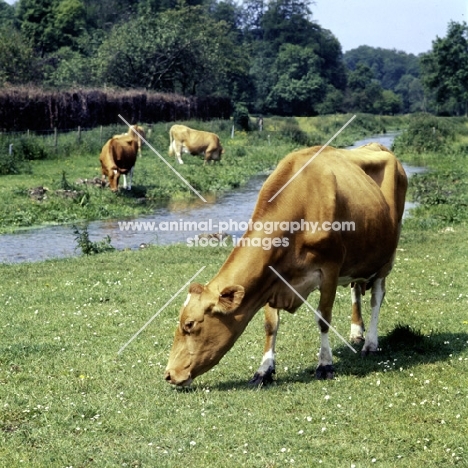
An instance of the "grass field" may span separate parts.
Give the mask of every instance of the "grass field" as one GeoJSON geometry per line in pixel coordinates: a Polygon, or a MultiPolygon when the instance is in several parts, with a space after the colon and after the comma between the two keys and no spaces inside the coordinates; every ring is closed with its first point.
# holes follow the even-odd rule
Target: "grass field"
{"type": "MultiPolygon", "coordinates": [[[[213,370],[197,379],[191,390],[175,390],[162,379],[183,295],[171,304],[118,356],[118,350],[157,312],[201,266],[208,266],[199,279],[202,283],[214,275],[229,250],[194,248],[188,253],[184,246],[150,248],[139,252],[120,252],[35,264],[0,266],[2,322],[0,362],[0,466],[62,467],[107,466],[168,466],[221,467],[332,466],[401,466],[405,467],[467,465],[466,435],[468,428],[468,294],[467,289],[468,235],[464,228],[439,232],[404,233],[381,316],[380,332],[382,352],[362,360],[332,335],[337,377],[334,381],[316,381],[313,377],[319,340],[314,318],[302,307],[294,316],[283,312],[278,345],[277,382],[258,391],[245,385],[259,364],[263,343],[262,317],[259,312],[237,344],[213,370]],[[407,325],[424,336],[420,339],[391,337],[397,325],[407,325]]],[[[333,324],[345,337],[349,329],[349,290],[339,289],[333,324]]]]}
{"type": "MultiPolygon", "coordinates": [[[[119,350],[145,325],[202,266],[207,266],[196,281],[206,282],[215,274],[231,249],[227,248],[191,248],[181,245],[105,253],[93,256],[18,265],[0,265],[0,467],[214,467],[399,467],[422,467],[468,466],[468,292],[467,288],[468,240],[466,219],[450,220],[439,215],[441,203],[422,207],[413,218],[405,222],[395,267],[387,282],[387,294],[382,309],[379,331],[381,352],[363,359],[331,334],[337,377],[332,382],[313,379],[320,339],[313,315],[303,306],[294,316],[283,312],[278,336],[276,381],[268,387],[253,389],[246,384],[258,367],[263,350],[263,319],[259,312],[234,347],[214,369],[196,379],[191,389],[179,390],[165,383],[163,376],[184,292],[166,307],[119,355],[119,350]]],[[[344,337],[349,333],[350,304],[348,287],[339,289],[332,323],[344,337]]],[[[434,174],[444,174],[444,155],[425,155],[434,174]]],[[[454,171],[466,171],[466,160],[460,146],[452,154],[454,171]]],[[[450,194],[456,194],[461,180],[438,177],[450,194]]],[[[420,190],[435,180],[422,178],[411,187],[420,190]]],[[[315,306],[318,296],[313,293],[308,300],[315,306]]],[[[364,316],[369,320],[368,294],[364,316]]],[[[407,160],[417,157],[409,153],[401,156],[407,160]]]]}

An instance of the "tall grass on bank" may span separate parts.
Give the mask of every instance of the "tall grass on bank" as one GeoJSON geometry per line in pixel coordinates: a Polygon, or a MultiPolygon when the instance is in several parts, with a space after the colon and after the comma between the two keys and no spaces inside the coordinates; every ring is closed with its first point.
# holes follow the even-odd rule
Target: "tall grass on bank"
{"type": "Polygon", "coordinates": [[[408,163],[417,166],[423,166],[427,168],[426,172],[412,176],[409,185],[409,197],[420,205],[413,212],[414,216],[408,221],[424,229],[440,229],[449,226],[466,225],[468,218],[468,118],[438,118],[428,115],[420,115],[412,118],[406,131],[394,141],[394,150],[399,158],[408,163]]]}
{"type": "MultiPolygon", "coordinates": [[[[132,191],[122,191],[116,195],[105,189],[76,182],[85,179],[89,180],[100,176],[99,154],[104,143],[113,135],[126,131],[125,125],[118,125],[89,131],[59,133],[56,141],[53,133],[46,135],[17,135],[17,139],[13,141],[13,150],[18,159],[7,159],[1,166],[7,175],[1,176],[0,197],[0,232],[7,232],[48,223],[74,223],[81,220],[127,217],[153,212],[156,207],[170,200],[187,199],[195,196],[185,184],[147,147],[143,147],[143,157],[137,160],[132,191]],[[71,185],[70,189],[79,193],[76,197],[65,196],[61,183],[64,174],[71,185]],[[30,195],[38,187],[46,190],[44,196],[38,197],[30,195]]],[[[170,123],[146,126],[148,141],[162,156],[166,158],[195,189],[212,199],[219,193],[242,186],[254,175],[272,170],[283,157],[294,149],[317,144],[323,144],[350,119],[351,114],[318,118],[284,119],[264,118],[264,131],[239,131],[231,138],[232,122],[223,120],[207,122],[194,121],[182,122],[194,128],[214,132],[220,136],[225,152],[221,163],[203,166],[201,158],[184,155],[184,165],[178,165],[175,160],[167,155],[170,123]]],[[[345,147],[360,138],[388,129],[389,123],[374,116],[359,116],[332,144],[345,147]]],[[[8,146],[12,142],[11,135],[2,135],[0,139],[0,158],[8,158],[8,146]]]]}

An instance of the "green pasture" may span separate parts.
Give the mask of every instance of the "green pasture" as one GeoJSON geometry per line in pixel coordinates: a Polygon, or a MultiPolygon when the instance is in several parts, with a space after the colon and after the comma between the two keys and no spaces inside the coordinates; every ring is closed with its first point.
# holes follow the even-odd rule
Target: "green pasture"
{"type": "MultiPolygon", "coordinates": [[[[178,390],[165,383],[163,374],[184,293],[168,306],[119,356],[118,351],[181,287],[202,265],[207,267],[197,280],[204,282],[213,277],[230,249],[189,248],[182,246],[156,247],[134,252],[118,252],[78,258],[29,264],[0,266],[1,295],[0,396],[0,466],[57,467],[114,466],[180,467],[187,463],[194,467],[365,466],[409,467],[467,465],[468,397],[468,300],[467,282],[468,236],[466,229],[458,228],[430,232],[404,231],[397,262],[389,282],[380,322],[381,353],[364,359],[354,354],[332,334],[337,377],[334,381],[315,381],[313,376],[320,342],[313,315],[303,306],[294,316],[283,312],[278,341],[277,381],[271,386],[257,390],[245,385],[258,366],[263,350],[262,313],[258,313],[240,340],[215,369],[196,379],[191,390],[178,390]],[[402,324],[423,336],[402,333],[392,337],[402,324]]],[[[346,337],[349,331],[350,302],[348,288],[339,288],[332,324],[346,337]]],[[[318,296],[312,294],[309,301],[315,306],[318,296]]]]}
{"type": "MultiPolygon", "coordinates": [[[[231,249],[227,247],[207,248],[180,245],[151,247],[138,251],[118,251],[36,263],[0,265],[0,467],[247,467],[425,467],[468,466],[468,233],[463,202],[466,165],[466,121],[460,121],[456,136],[437,150],[421,152],[406,143],[399,156],[410,163],[422,158],[431,171],[411,179],[411,196],[423,203],[405,223],[394,269],[389,278],[379,326],[380,352],[362,359],[331,333],[337,377],[331,381],[316,381],[314,375],[320,339],[314,316],[303,306],[293,315],[283,312],[278,336],[276,381],[270,386],[256,389],[246,385],[261,361],[264,334],[261,310],[233,348],[214,369],[196,379],[190,389],[176,389],[165,382],[163,376],[180,307],[185,298],[185,290],[173,302],[167,303],[202,266],[206,267],[196,281],[204,283],[216,273],[231,249]],[[458,219],[446,216],[453,201],[460,200],[458,219]],[[153,321],[118,355],[120,349],[157,313],[153,321]],[[448,192],[437,202],[427,196],[436,190],[448,192]]],[[[348,288],[339,288],[332,323],[345,338],[350,328],[350,296],[348,288]]],[[[369,322],[369,294],[365,294],[365,317],[369,322]]],[[[310,304],[317,304],[317,294],[310,294],[310,304]]],[[[70,171],[70,180],[79,175],[70,171]]]]}

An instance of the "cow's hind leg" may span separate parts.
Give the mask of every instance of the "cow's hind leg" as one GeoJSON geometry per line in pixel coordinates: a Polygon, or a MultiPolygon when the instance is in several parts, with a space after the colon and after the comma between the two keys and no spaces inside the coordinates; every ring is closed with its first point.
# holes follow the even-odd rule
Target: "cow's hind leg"
{"type": "Polygon", "coordinates": [[[329,342],[329,324],[331,323],[332,313],[332,309],[336,293],[337,283],[337,276],[330,274],[323,279],[320,291],[320,298],[317,312],[324,320],[317,317],[317,321],[321,334],[321,344],[319,354],[319,360],[315,375],[317,379],[334,379],[334,371],[332,359],[332,351],[329,342]]]}
{"type": "Polygon", "coordinates": [[[366,334],[365,341],[361,354],[364,355],[377,352],[378,348],[378,324],[380,308],[385,295],[385,277],[381,278],[378,278],[374,281],[371,292],[371,318],[368,330],[366,334]]]}
{"type": "Polygon", "coordinates": [[[278,309],[272,308],[267,304],[265,307],[265,322],[264,324],[266,336],[263,359],[260,366],[249,383],[250,384],[256,386],[267,384],[273,382],[273,375],[275,372],[275,348],[277,333],[279,326],[279,313],[278,309]]]}
{"type": "Polygon", "coordinates": [[[133,166],[128,173],[128,185],[127,183],[127,179],[125,174],[123,174],[124,179],[123,186],[124,189],[131,190],[132,184],[132,180],[134,168],[134,166],[133,166]]]}
{"type": "Polygon", "coordinates": [[[364,323],[362,317],[361,298],[363,290],[362,288],[365,287],[365,284],[360,284],[354,283],[351,288],[352,309],[351,322],[350,341],[355,344],[360,343],[364,340],[364,329],[365,331],[364,323]]]}
{"type": "Polygon", "coordinates": [[[182,158],[181,158],[183,150],[183,145],[181,144],[177,144],[174,140],[174,152],[179,164],[184,164],[182,158]]]}

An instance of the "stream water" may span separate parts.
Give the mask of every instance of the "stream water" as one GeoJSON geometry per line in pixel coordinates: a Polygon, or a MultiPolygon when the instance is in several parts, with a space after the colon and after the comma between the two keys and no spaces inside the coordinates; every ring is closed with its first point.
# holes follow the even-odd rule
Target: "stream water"
{"type": "MultiPolygon", "coordinates": [[[[225,229],[230,235],[241,236],[244,230],[235,228],[249,220],[254,208],[258,194],[266,176],[255,176],[245,186],[240,189],[223,194],[205,203],[198,199],[190,202],[173,202],[162,208],[157,209],[150,215],[132,219],[102,220],[88,223],[88,232],[92,241],[100,240],[110,235],[112,245],[117,249],[137,249],[143,244],[157,244],[186,243],[188,238],[192,238],[203,232],[216,232],[221,223],[229,223],[232,229],[225,229]],[[197,223],[199,230],[184,231],[164,228],[170,224],[182,227],[183,223],[197,223]],[[146,223],[147,229],[135,230],[122,228],[118,223],[129,222],[146,223]],[[160,227],[159,231],[151,230],[150,222],[160,227]],[[202,225],[212,219],[212,227],[202,225]]],[[[69,225],[57,225],[22,231],[12,234],[0,235],[0,262],[7,263],[30,262],[77,255],[81,252],[77,247],[73,228],[69,225]]],[[[358,141],[350,148],[376,141],[387,147],[391,147],[395,134],[388,133],[358,141]]],[[[404,166],[408,176],[425,170],[425,168],[404,166]]],[[[405,210],[409,210],[415,205],[407,202],[405,210]]]]}

